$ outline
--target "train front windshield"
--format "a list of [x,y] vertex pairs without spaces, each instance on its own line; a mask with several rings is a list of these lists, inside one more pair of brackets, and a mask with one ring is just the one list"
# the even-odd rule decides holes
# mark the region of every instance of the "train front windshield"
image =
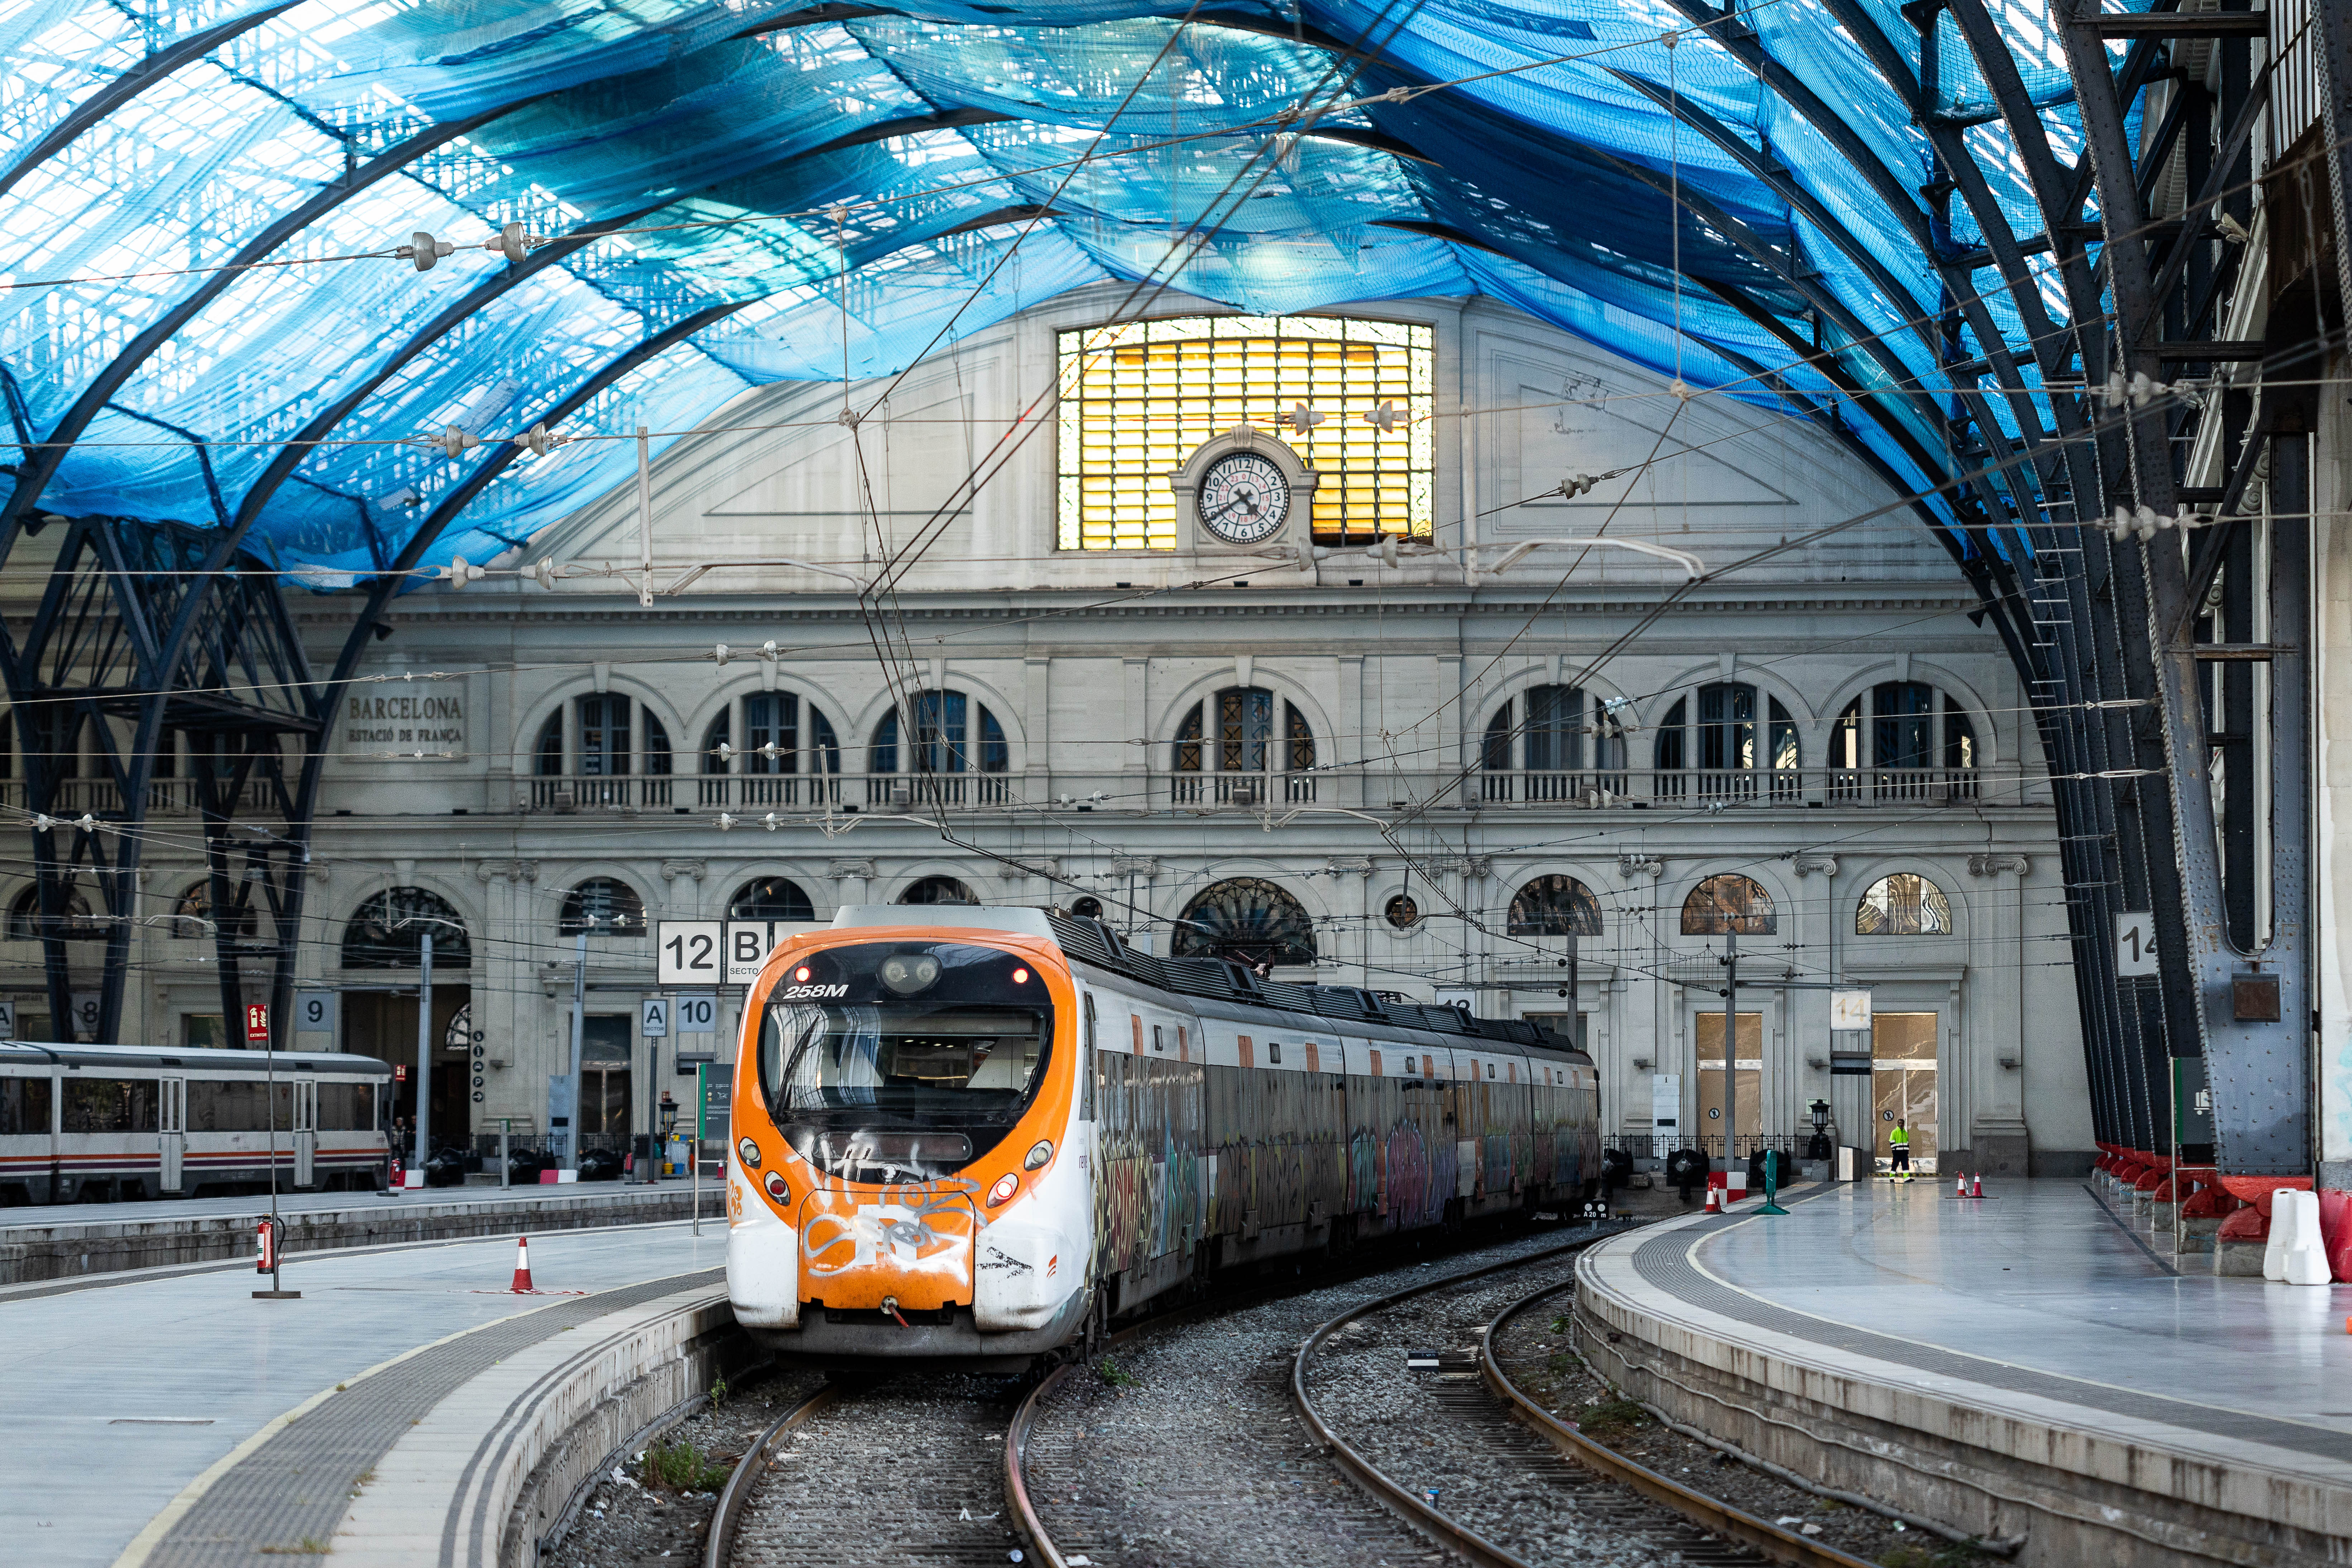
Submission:
[[768,1107],[787,1141],[822,1171],[851,1180],[887,1182],[946,1175],[982,1155],[1009,1133],[1037,1093],[1051,1055],[1054,1013],[1043,979],[1016,954],[968,943],[870,943],[811,953],[779,979],[761,1017],[758,1066]]

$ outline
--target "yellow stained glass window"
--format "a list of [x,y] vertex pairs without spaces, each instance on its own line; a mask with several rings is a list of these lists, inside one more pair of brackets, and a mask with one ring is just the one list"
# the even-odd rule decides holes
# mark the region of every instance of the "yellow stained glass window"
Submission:
[[[1176,499],[1168,479],[1202,443],[1244,421],[1286,442],[1320,478],[1312,500],[1312,536],[1321,543],[1367,542],[1383,536],[1428,537],[1432,524],[1433,332],[1424,325],[1323,317],[1197,316],[1113,324],[1059,332],[1058,543],[1065,550],[1173,549],[1176,538]],[[1302,435],[1285,421],[1300,403],[1325,418]],[[1393,406],[1393,428],[1384,432],[1367,418],[1385,404]]]

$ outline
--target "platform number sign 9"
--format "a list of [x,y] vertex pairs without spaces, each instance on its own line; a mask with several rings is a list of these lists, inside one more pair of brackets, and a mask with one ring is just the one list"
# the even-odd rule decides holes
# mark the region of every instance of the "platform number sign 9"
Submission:
[[2153,977],[2160,973],[2152,913],[2146,911],[2128,911],[2116,914],[2116,971],[2119,978]]
[[666,921],[658,923],[656,937],[657,984],[664,986],[685,985],[715,985],[722,981],[722,957],[723,923],[716,921]]

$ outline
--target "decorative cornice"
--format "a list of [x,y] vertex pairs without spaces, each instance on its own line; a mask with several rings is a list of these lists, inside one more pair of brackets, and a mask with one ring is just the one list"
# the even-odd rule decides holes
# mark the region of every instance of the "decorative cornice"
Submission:
[[1838,859],[1833,856],[1799,855],[1792,858],[1792,868],[1799,877],[1818,873],[1832,879],[1838,872]]
[[1114,857],[1111,861],[1111,874],[1116,877],[1132,877],[1149,880],[1158,874],[1160,861],[1156,857]]
[[706,878],[708,868],[707,862],[699,859],[665,859],[660,864],[660,874],[666,881],[674,881],[682,876],[698,882]]
[[507,860],[486,860],[478,864],[475,872],[478,879],[486,883],[502,879],[511,883],[535,883],[538,877],[538,862],[534,860],[510,859]]
[[1969,858],[1968,867],[1970,876],[1984,878],[2011,873],[2023,878],[2031,869],[2031,858],[2021,854],[1973,854]]
[[828,865],[825,874],[828,878],[871,879],[877,875],[873,859],[837,859]]
[[1665,868],[1664,860],[1655,858],[1631,854],[1621,854],[1618,862],[1618,875],[1622,880],[1631,881],[1638,877],[1646,876],[1654,879],[1662,876]]
[[1349,858],[1333,857],[1327,859],[1324,868],[1328,873],[1335,875],[1349,874],[1369,877],[1375,869],[1375,863],[1371,858],[1363,857]]

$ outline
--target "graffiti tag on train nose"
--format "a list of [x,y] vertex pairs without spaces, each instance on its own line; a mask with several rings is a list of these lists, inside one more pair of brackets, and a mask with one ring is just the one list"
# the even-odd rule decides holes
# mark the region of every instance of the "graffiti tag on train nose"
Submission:
[[897,1204],[859,1205],[850,1215],[818,1214],[804,1227],[803,1240],[812,1275],[827,1276],[878,1266],[915,1268],[942,1268],[960,1277],[963,1272],[969,1218],[960,1205],[942,1203],[914,1207]]

